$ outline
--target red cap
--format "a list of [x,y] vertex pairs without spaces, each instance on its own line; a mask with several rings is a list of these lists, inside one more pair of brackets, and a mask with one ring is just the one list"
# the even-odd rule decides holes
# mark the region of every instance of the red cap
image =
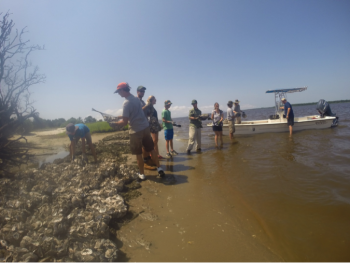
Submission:
[[123,82],[119,83],[115,92],[113,93],[117,93],[120,89],[128,88],[131,89],[131,88],[127,82]]

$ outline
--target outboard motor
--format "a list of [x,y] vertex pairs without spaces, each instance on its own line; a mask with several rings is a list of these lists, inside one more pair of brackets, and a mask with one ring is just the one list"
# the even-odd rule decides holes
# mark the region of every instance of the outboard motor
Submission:
[[334,119],[332,127],[337,126],[338,122],[338,118],[335,113],[332,113],[329,103],[323,99],[322,99],[317,103],[317,107],[316,108],[320,114],[321,118],[324,118],[326,116],[334,116],[337,118],[335,119]]

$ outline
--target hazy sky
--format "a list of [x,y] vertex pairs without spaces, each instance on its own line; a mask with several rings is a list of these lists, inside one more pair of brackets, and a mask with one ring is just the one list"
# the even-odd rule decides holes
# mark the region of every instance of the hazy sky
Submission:
[[265,90],[308,86],[308,91],[288,96],[290,103],[316,102],[320,99],[333,100],[350,99],[350,1],[334,0],[328,1],[250,0],[139,0],[68,1],[62,0],[0,0],[0,12],[5,13],[9,10],[18,30],[26,26],[29,32],[25,35],[34,44],[45,45],[45,51],[34,52],[30,59],[47,77],[46,83],[32,87],[34,105],[42,118],[48,119],[92,116],[100,118],[91,108],[119,116],[124,99],[113,93],[119,82],[128,82],[132,88],[131,92],[135,95],[137,86],[142,85],[147,88],[145,96],[154,95],[157,99],[156,109],[161,112],[164,101],[170,99],[173,103],[171,109],[173,117],[187,116],[192,99],[197,99],[199,108],[208,114],[216,101],[225,111],[228,100],[240,99],[241,109],[274,106],[273,94],[265,94]]

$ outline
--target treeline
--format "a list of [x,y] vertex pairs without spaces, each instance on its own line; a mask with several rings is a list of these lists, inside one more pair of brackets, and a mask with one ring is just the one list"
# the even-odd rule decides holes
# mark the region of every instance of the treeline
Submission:
[[[35,130],[44,129],[48,129],[64,127],[68,124],[71,123],[75,124],[80,123],[92,123],[97,122],[97,120],[91,116],[89,116],[83,119],[80,117],[76,118],[72,117],[71,118],[67,120],[63,118],[56,119],[52,119],[54,120],[40,118],[39,116],[35,116],[34,118],[25,120],[23,124],[19,127],[18,132],[19,133],[23,134],[27,134]],[[99,120],[100,123],[103,120]]]
[[[293,104],[291,105],[296,106],[311,105],[315,105],[319,102],[311,102],[309,103],[305,103]],[[335,101],[326,101],[330,104],[335,103],[343,103],[350,102],[350,100],[337,100]]]

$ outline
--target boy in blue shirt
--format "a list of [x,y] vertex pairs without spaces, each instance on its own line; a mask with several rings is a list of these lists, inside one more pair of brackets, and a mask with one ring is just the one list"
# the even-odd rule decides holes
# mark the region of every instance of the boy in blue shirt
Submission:
[[[172,104],[170,100],[166,100],[164,106],[166,107],[165,108],[162,112],[162,119],[163,123],[162,124],[164,129],[164,133],[166,142],[166,148],[167,152],[166,157],[171,159],[172,155],[177,155],[177,153],[173,148],[173,122],[171,118],[171,113],[169,110]],[[169,153],[169,143],[170,145],[171,150]]]
[[74,125],[73,123],[69,123],[66,127],[66,133],[70,139],[71,143],[69,149],[70,147],[70,152],[72,162],[73,161],[75,157],[75,147],[77,142],[81,139],[82,141],[82,150],[83,160],[87,160],[85,149],[85,138],[87,142],[94,157],[96,163],[97,159],[95,150],[92,144],[91,134],[89,129],[86,125],[82,124],[78,124]]

